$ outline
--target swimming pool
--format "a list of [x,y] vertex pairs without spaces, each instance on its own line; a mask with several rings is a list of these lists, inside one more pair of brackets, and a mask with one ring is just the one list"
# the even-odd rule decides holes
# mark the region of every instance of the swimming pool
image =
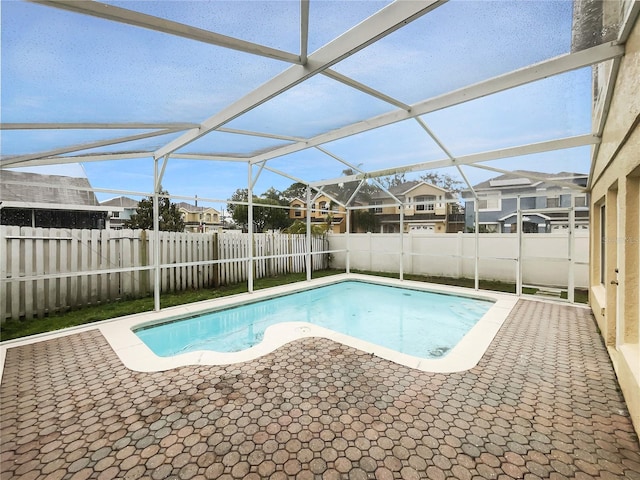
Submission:
[[[243,294],[128,316],[106,322],[98,328],[126,367],[136,371],[153,372],[189,365],[225,365],[257,359],[290,342],[309,337],[323,337],[356,349],[363,353],[377,356],[416,369],[433,372],[451,372],[467,370],[477,364],[517,301],[516,296],[484,291],[480,292],[463,288],[354,274],[342,274],[256,291],[250,294]],[[303,303],[297,295],[312,294],[326,286],[339,291],[352,279],[377,286],[399,287],[403,301],[384,301],[377,310],[390,313],[387,317],[400,318],[399,312],[406,312],[412,297],[423,292],[437,293],[449,301],[454,295],[473,302],[480,301],[480,305],[489,305],[488,310],[477,321],[469,319],[473,325],[458,333],[459,341],[453,347],[432,344],[425,350],[411,354],[386,346],[384,342],[391,334],[378,335],[385,338],[360,339],[347,329],[344,334],[335,326],[328,328],[302,318],[296,308],[292,310],[296,316],[286,315],[286,321],[281,320],[249,333],[237,334],[238,339],[253,336],[253,340],[227,349],[236,351],[209,350],[198,344],[201,326],[187,326],[181,321],[204,315],[230,314],[239,318],[243,307],[261,309],[261,318],[272,317],[270,300],[277,298],[292,300],[295,305]],[[160,324],[176,329],[171,335],[186,335],[186,330],[191,330],[191,339],[182,345],[180,353],[155,353],[136,333]],[[317,311],[325,313],[332,302],[338,310],[348,311],[345,302],[337,300],[337,295],[331,295],[316,302]],[[376,333],[378,329],[370,328],[368,309],[364,317],[347,323],[350,327],[359,323],[360,330]],[[411,334],[404,333],[403,339],[422,338],[425,346],[429,343],[426,339],[433,333]],[[353,302],[363,307],[370,307],[371,294],[366,298]],[[420,315],[433,311],[435,307],[418,308]],[[430,332],[441,330],[440,326],[434,326]],[[462,310],[463,318],[468,312],[467,308]],[[407,323],[403,320],[400,324],[405,328]],[[377,292],[374,297],[381,297]]]
[[351,280],[193,317],[137,329],[135,332],[153,352],[160,356],[169,356],[201,350],[211,350],[219,352],[237,352],[253,347],[263,340],[266,327],[284,322],[307,322],[406,354],[424,358],[438,358],[446,355],[486,312],[494,302],[485,300]]

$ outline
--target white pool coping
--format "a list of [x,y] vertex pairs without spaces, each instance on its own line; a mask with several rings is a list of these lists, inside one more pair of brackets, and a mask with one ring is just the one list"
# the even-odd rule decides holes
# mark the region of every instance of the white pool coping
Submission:
[[[163,309],[159,312],[147,312],[105,321],[99,323],[31,337],[21,341],[9,342],[0,349],[0,376],[7,348],[98,328],[125,366],[131,370],[143,372],[157,372],[190,365],[226,365],[253,360],[269,353],[294,340],[311,337],[323,337],[408,367],[427,372],[450,373],[471,369],[478,363],[518,300],[515,295],[428,283],[357,274],[341,274],[332,276],[231,296]],[[347,280],[357,280],[380,284],[489,300],[495,302],[485,314],[447,355],[438,359],[425,359],[402,353],[306,322],[285,322],[268,327],[260,343],[244,351],[228,353],[211,351],[191,352],[170,357],[159,357],[133,332],[134,328],[253,302],[339,282]]]

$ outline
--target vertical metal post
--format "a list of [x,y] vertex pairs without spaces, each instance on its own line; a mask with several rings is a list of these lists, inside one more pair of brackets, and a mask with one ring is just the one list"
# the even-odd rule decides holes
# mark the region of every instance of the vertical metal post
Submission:
[[474,216],[475,230],[474,228],[475,236],[475,248],[474,271],[474,289],[479,291],[479,231],[480,227],[479,222],[479,203],[476,197],[473,202],[474,206]]
[[252,164],[248,162],[248,261],[247,268],[248,290],[249,293],[253,293],[254,289],[254,278],[253,274],[254,258],[253,260],[254,252],[254,241],[253,208],[253,185]]
[[153,252],[154,258],[153,262],[154,268],[154,311],[160,311],[161,307],[160,300],[160,235],[159,217],[160,215],[159,208],[159,192],[160,188],[159,183],[158,158],[154,159],[154,175],[153,210],[153,228],[154,248]]
[[575,253],[575,197],[572,193],[571,198],[571,205],[568,213],[569,219],[568,244],[568,258],[569,262],[568,267],[568,289],[567,298],[570,303],[575,303],[575,297]]
[[400,236],[399,234],[400,242],[400,256],[399,275],[399,279],[402,281],[404,278],[404,234],[404,206],[402,203],[400,206],[400,216],[399,220]]
[[353,211],[347,207],[346,214],[346,273],[350,273],[350,236],[351,222],[350,218]]
[[516,276],[516,295],[521,296],[522,294],[522,257],[523,225],[523,220],[521,208],[521,198],[519,194],[516,198],[517,216],[517,243]]
[[310,281],[312,276],[311,263],[312,265],[311,258],[311,189],[309,185],[307,185],[306,196],[307,211],[306,226],[306,254],[305,258],[306,262],[306,273],[307,281]]

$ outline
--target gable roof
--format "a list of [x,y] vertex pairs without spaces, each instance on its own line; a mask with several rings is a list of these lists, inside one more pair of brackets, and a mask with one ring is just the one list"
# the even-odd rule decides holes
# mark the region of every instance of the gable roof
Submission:
[[[523,170],[516,170],[510,173],[501,175],[479,183],[473,186],[474,190],[492,189],[499,190],[507,188],[531,188],[545,185],[545,181],[530,178],[530,176],[545,178],[551,180],[557,180],[575,183],[578,185],[586,185],[588,174],[570,172],[548,173]],[[469,191],[468,189],[463,191]]]
[[[2,170],[0,174],[0,200],[7,202],[25,202],[43,204],[90,206],[99,206],[95,193],[89,190],[92,186],[87,178],[37,174],[37,173]],[[17,184],[12,182],[27,183],[31,185]]]
[[137,208],[139,203],[139,202],[135,200],[125,196],[120,196],[99,203],[104,206],[114,206],[128,208]]
[[186,202],[180,202],[176,204],[177,208],[181,210],[184,210],[190,213],[196,213],[203,212],[211,210],[216,211],[214,212],[219,213],[219,211],[213,207],[205,207],[197,206],[190,204]]

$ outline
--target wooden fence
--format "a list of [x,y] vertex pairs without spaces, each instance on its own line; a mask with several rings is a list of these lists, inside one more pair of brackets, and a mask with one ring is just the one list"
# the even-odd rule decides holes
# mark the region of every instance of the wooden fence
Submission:
[[[149,295],[154,289],[154,273],[150,266],[154,263],[154,233],[142,230],[96,230],[50,229],[8,226],[0,226],[0,320],[39,317],[51,312],[123,298]],[[218,234],[160,232],[161,288],[163,292],[214,287],[246,281],[249,252],[248,234],[226,232]],[[255,278],[305,271],[306,235],[268,234],[254,234],[254,258],[253,265]],[[312,254],[312,270],[320,270],[328,267],[328,254]],[[312,237],[312,252],[328,251],[328,243],[325,237]]]

